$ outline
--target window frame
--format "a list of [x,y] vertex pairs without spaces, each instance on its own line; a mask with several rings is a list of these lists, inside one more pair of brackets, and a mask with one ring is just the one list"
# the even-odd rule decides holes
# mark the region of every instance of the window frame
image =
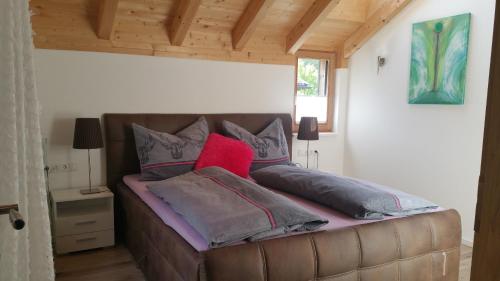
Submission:
[[299,50],[296,54],[295,65],[295,73],[294,96],[293,123],[293,132],[298,132],[299,125],[296,121],[297,93],[298,69],[298,59],[325,59],[329,60],[328,66],[327,89],[327,119],[326,123],[318,123],[319,132],[333,132],[333,123],[334,113],[333,115],[335,92],[335,81],[336,59],[335,53],[316,51]]

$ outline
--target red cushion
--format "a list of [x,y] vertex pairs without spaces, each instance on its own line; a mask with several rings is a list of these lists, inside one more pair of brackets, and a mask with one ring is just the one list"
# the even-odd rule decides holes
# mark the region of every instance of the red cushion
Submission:
[[216,133],[211,133],[208,137],[201,153],[200,154],[195,166],[195,171],[206,167],[217,166],[225,169],[235,174],[245,178],[249,176],[250,167],[253,160],[253,150],[245,142],[226,137]]

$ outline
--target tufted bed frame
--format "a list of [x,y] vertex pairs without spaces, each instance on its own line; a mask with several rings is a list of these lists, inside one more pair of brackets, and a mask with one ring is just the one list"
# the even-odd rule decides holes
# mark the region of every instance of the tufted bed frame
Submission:
[[[458,281],[461,234],[460,218],[455,209],[378,222],[330,231],[323,231],[225,247],[202,252],[198,252],[171,228],[167,225],[132,191],[123,184],[121,179],[125,175],[139,172],[139,164],[136,153],[131,123],[136,123],[158,131],[175,132],[194,122],[202,114],[104,114],[106,139],[107,183],[116,196],[117,204],[116,215],[118,238],[124,241],[148,280],[185,281],[209,280],[214,281],[296,281],[314,280],[347,281]],[[221,120],[228,120],[241,125],[253,133],[258,132],[277,117],[282,118],[290,152],[292,141],[292,120],[289,114],[203,114],[207,119],[211,131],[220,131]]]

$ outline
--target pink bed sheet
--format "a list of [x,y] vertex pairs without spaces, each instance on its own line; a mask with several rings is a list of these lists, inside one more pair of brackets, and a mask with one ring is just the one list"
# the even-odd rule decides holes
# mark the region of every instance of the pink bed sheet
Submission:
[[[208,244],[198,232],[167,204],[148,190],[147,184],[152,182],[139,181],[140,176],[136,174],[134,175],[128,175],[123,178],[126,185],[136,194],[160,217],[162,221],[173,229],[198,251],[204,251],[209,249]],[[354,219],[337,211],[302,198],[289,194],[273,190],[275,192],[288,198],[312,212],[328,220],[330,222],[316,231],[333,230],[358,225],[376,222],[376,220],[360,220]],[[286,236],[301,234],[297,232],[286,234]],[[390,219],[397,219],[397,217],[386,217],[385,220]],[[443,210],[440,208],[433,211]]]

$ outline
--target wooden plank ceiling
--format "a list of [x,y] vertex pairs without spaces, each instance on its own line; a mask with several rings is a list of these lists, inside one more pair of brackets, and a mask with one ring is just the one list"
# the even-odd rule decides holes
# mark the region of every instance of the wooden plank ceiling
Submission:
[[346,59],[412,0],[31,0],[30,4],[33,12],[32,23],[34,31],[34,43],[37,48],[67,50],[74,50],[208,59],[278,64],[295,64],[295,53],[298,49],[339,53]]

